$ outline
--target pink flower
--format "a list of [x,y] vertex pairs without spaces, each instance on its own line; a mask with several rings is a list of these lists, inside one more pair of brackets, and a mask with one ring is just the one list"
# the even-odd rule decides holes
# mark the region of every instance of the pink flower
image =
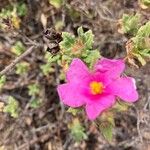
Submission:
[[58,86],[57,90],[61,101],[65,104],[69,106],[74,108],[78,107],[85,106],[86,112],[89,119],[92,120],[96,119],[102,112],[111,107],[115,104],[116,98],[117,97],[121,98],[123,101],[128,102],[133,102],[137,101],[138,97],[138,94],[136,90],[135,80],[131,77],[121,76],[121,74],[125,68],[125,65],[123,60],[112,60],[104,58],[103,58],[95,65],[94,70],[93,72],[88,70],[87,66],[79,59],[75,58],[72,62],[67,72],[67,83]]

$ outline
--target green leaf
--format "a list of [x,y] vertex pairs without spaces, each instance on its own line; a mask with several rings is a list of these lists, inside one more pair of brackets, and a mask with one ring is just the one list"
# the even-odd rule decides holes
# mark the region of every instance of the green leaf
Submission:
[[146,63],[146,62],[144,58],[139,54],[137,53],[133,53],[133,54],[139,61],[142,65],[143,67]]
[[112,141],[113,133],[113,125],[111,123],[107,122],[102,122],[99,126],[99,128],[101,132],[105,138],[106,140],[111,141]]
[[22,63],[18,63],[16,66],[16,74],[22,75],[23,74],[27,73],[29,69],[29,64],[26,62],[20,62]]
[[82,37],[84,34],[83,27],[82,26],[78,28],[77,31],[79,37]]
[[54,7],[58,9],[62,6],[63,2],[63,0],[49,0],[49,3],[54,6]]
[[150,59],[150,49],[145,49],[143,50],[142,50],[138,53],[141,53],[139,54],[145,57],[149,57]]
[[25,50],[25,48],[22,42],[21,41],[17,41],[13,47],[12,45],[11,51],[18,56],[22,54]]
[[150,7],[150,0],[140,0],[140,2],[144,5],[148,7]]
[[26,4],[24,3],[21,3],[17,4],[16,8],[17,6],[17,12],[18,16],[22,17],[27,15],[28,10]]
[[129,110],[128,109],[128,108],[131,104],[125,102],[119,101],[117,101],[113,107],[111,108],[115,110],[115,112],[120,112]]
[[85,139],[87,139],[87,136],[85,132],[84,133],[85,130],[83,126],[82,126],[77,118],[75,118],[72,123],[69,127],[71,131],[71,134],[75,140],[75,141],[79,142]]
[[32,108],[36,108],[40,107],[41,103],[39,99],[32,99],[30,102],[30,107]]
[[63,32],[62,35],[63,41],[61,42],[60,43],[61,48],[65,50],[68,50],[66,49],[71,48],[71,46],[75,43],[75,39],[74,35],[71,34],[67,32]]
[[64,26],[64,22],[62,20],[58,20],[57,22],[56,20],[55,27],[56,31],[61,31],[62,30]]
[[94,41],[94,36],[92,32],[92,30],[88,30],[88,31],[84,33],[82,26],[80,27],[79,27],[77,31],[79,39],[81,39],[83,43],[84,44],[86,49],[92,49]]
[[91,30],[87,31],[84,35],[85,38],[84,41],[86,49],[92,49],[94,41],[94,36]]
[[51,73],[55,72],[54,68],[50,65],[52,64],[46,63],[48,64],[41,65],[40,67],[44,75],[49,75],[47,74]]
[[132,55],[136,58],[137,58],[139,62],[143,65],[147,64],[146,63],[146,58],[150,58],[150,21],[148,22],[144,25],[140,27],[135,37],[131,38],[132,42],[133,40],[133,44]]
[[77,113],[81,111],[78,107],[78,109],[72,108],[71,107],[66,111],[68,112],[75,116],[77,115]]
[[17,100],[11,96],[8,98],[8,104],[4,107],[3,112],[6,112],[10,114],[11,116],[12,117],[17,118],[19,115],[19,104]]
[[29,89],[28,93],[30,96],[34,96],[38,94],[39,94],[40,90],[40,88],[38,84],[32,84],[28,86],[28,91]]
[[13,8],[9,6],[6,8],[2,8],[0,12],[0,17],[3,18],[7,18],[11,17],[13,9]]
[[0,90],[1,90],[6,82],[6,76],[4,75],[2,76],[0,76]]
[[86,56],[83,57],[85,58],[83,58],[86,63],[87,63],[90,68],[94,67],[93,66],[97,61],[100,57],[100,52],[97,50],[90,50],[92,51],[88,51]]
[[56,56],[49,57],[48,62],[48,63],[52,63],[55,62],[60,59],[60,55],[56,55]]
[[149,20],[146,24],[140,27],[136,35],[138,37],[150,37],[150,22]]
[[139,14],[133,15],[123,14],[122,21],[121,19],[122,29],[124,33],[127,33],[135,35],[137,32],[139,28],[140,15]]

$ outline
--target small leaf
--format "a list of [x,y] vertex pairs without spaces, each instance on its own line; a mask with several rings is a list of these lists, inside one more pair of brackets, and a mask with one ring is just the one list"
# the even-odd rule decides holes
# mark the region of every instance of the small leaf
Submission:
[[94,41],[94,36],[91,30],[87,31],[84,35],[85,39],[84,38],[85,46],[87,49],[92,49]]
[[149,20],[146,24],[140,27],[136,35],[136,36],[141,37],[149,37],[150,35],[150,22]]
[[25,50],[25,48],[22,42],[21,41],[17,41],[14,45],[13,47],[12,45],[11,51],[18,56],[24,52]]
[[65,49],[69,48],[75,43],[75,39],[74,35],[71,34],[67,32],[63,32],[62,35],[63,40],[64,41],[60,42],[60,47],[61,45],[62,49],[67,50]]
[[133,15],[123,14],[123,16],[121,20],[120,21],[120,27],[119,32],[122,33],[128,33],[132,35],[133,34],[134,36],[137,32],[139,27],[140,15],[139,14]]
[[133,53],[133,54],[139,61],[142,65],[143,67],[146,63],[146,62],[144,58],[139,54],[137,53]]
[[75,116],[78,115],[76,114],[82,110],[79,109],[75,109],[70,107],[67,111],[68,112]]
[[63,0],[49,0],[49,3],[55,7],[55,8],[59,9],[61,6],[63,2]]
[[87,136],[85,132],[84,133],[85,129],[84,128],[80,123],[78,118],[75,118],[72,123],[72,124],[69,125],[69,129],[71,130],[71,134],[76,141],[79,142],[82,140],[87,139]]
[[6,82],[6,76],[4,75],[2,76],[0,76],[0,91]]
[[150,49],[146,49],[142,50],[139,52],[142,56],[147,57],[149,57],[150,59]]
[[17,6],[17,12],[18,16],[22,17],[27,15],[28,9],[26,4],[24,3],[21,3],[17,4],[16,8]]
[[112,109],[116,110],[114,111],[116,112],[120,112],[129,110],[128,109],[128,108],[131,104],[120,101],[117,101],[113,107]]
[[29,89],[28,93],[30,96],[34,96],[38,94],[39,94],[40,90],[40,88],[38,84],[32,84],[28,86],[28,91]]
[[48,64],[41,65],[40,67],[44,75],[48,75],[50,73],[54,73],[55,71],[54,67],[53,69],[51,65],[51,64],[48,63]]
[[99,58],[100,60],[100,52],[97,50],[90,50],[92,51],[88,51],[86,55],[85,55],[83,59],[84,59],[84,60],[88,65],[91,69],[95,63],[96,63]]
[[23,74],[27,73],[29,69],[29,64],[26,62],[20,62],[22,63],[18,63],[16,66],[16,74],[22,75]]
[[57,22],[56,20],[55,27],[56,31],[61,31],[62,30],[64,26],[64,22],[62,20],[58,20]]
[[30,102],[30,107],[33,108],[38,108],[41,104],[40,100],[38,99],[32,99]]
[[107,122],[102,122],[99,127],[99,128],[106,140],[111,141],[112,141],[113,133],[113,125],[111,123]]
[[17,118],[19,114],[19,104],[17,100],[11,96],[8,98],[8,104],[4,107],[3,112],[5,112],[9,113],[12,117]]
[[56,56],[52,56],[48,58],[48,63],[52,63],[55,62],[60,59],[60,55],[54,55]]
[[147,9],[150,8],[150,0],[139,0],[140,7],[143,9]]
[[84,33],[83,28],[82,26],[78,28],[77,31],[79,37],[82,37]]

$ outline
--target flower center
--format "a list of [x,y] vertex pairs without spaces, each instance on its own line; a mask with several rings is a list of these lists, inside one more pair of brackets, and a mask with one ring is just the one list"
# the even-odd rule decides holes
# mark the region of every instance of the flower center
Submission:
[[104,87],[103,83],[94,81],[93,80],[90,84],[90,88],[91,92],[93,95],[100,94],[103,92],[104,88]]

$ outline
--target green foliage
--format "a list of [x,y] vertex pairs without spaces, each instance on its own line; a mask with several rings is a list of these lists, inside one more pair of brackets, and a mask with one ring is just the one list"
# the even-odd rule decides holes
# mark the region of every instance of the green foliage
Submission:
[[[84,61],[88,64],[91,69],[93,66],[100,57],[100,54],[98,50],[94,50],[92,51],[88,51],[86,55],[85,56]],[[89,52],[89,56],[88,54]]]
[[16,74],[22,75],[23,74],[27,73],[29,69],[29,64],[26,62],[20,62],[22,63],[18,63],[16,66]]
[[65,4],[67,12],[67,13],[71,18],[73,20],[79,20],[81,15],[80,14],[77,10],[73,9],[75,8],[68,4]]
[[121,101],[117,101],[113,107],[112,109],[116,112],[118,112],[127,111],[129,106],[131,105],[131,104]]
[[79,109],[71,108],[71,107],[66,111],[68,112],[75,116],[78,115],[76,114],[82,110],[78,108]]
[[30,103],[30,107],[33,108],[37,108],[41,105],[41,101],[39,99],[33,98],[35,99],[31,99]]
[[69,65],[73,58],[79,58],[86,62],[88,66],[92,68],[93,64],[100,58],[100,54],[98,50],[93,50],[94,36],[91,30],[89,30],[86,32],[85,33],[82,27],[79,27],[77,31],[78,35],[76,38],[73,34],[67,32],[63,32],[62,35],[63,40],[59,43],[60,48],[60,52],[56,55],[50,55],[49,53],[45,55],[46,64],[42,65],[40,67],[44,75],[47,75],[55,70],[53,69],[52,64],[55,63],[56,63],[61,66],[63,71],[60,74],[59,78],[60,80],[64,80],[64,73],[68,68]]
[[[26,15],[28,10],[26,5],[25,3],[21,3],[17,2],[19,3],[12,3],[9,5],[8,5],[0,11],[0,20],[2,23],[0,24],[0,28],[4,31],[11,27],[13,30],[13,28],[18,29],[20,28],[21,19],[19,18],[22,17]],[[5,19],[9,20],[10,24],[9,22],[9,25],[4,22],[3,23],[3,19]]]
[[86,32],[84,32],[82,27],[79,27],[77,31],[78,35],[77,37],[76,37],[70,33],[64,32],[62,34],[63,40],[60,44],[60,47],[62,51],[62,58],[61,56],[62,62],[65,62],[65,64],[69,64],[74,57],[77,57],[82,59],[91,67],[94,63],[95,62],[100,58],[100,54],[98,50],[93,50],[94,36],[91,30],[89,30]]
[[46,64],[40,66],[40,67],[44,75],[49,75],[47,74],[51,73],[55,72],[54,68],[50,66],[52,65],[48,63]]
[[6,82],[6,76],[4,75],[2,76],[0,76],[0,90],[1,90]]
[[85,130],[83,126],[82,126],[77,118],[75,118],[72,123],[69,127],[71,131],[71,135],[73,136],[74,140],[78,142],[82,140],[87,139],[87,136],[85,132],[84,133]]
[[137,58],[142,65],[145,65],[146,63],[145,57],[146,58],[150,58],[150,21],[148,22],[144,25],[140,27],[136,35],[136,36],[131,39],[133,42],[133,48],[132,52],[133,56]]
[[4,107],[3,112],[9,113],[11,117],[17,118],[19,115],[19,103],[18,102],[14,97],[10,96],[8,99],[8,104]]
[[16,14],[21,17],[26,15],[28,10],[26,4],[24,3],[14,3],[16,4],[9,5],[6,7],[1,9],[0,13],[0,17],[3,18],[10,18],[15,14]]
[[25,3],[17,3],[16,7],[18,16],[22,17],[27,15],[28,9]]
[[105,113],[104,111],[98,119],[97,117],[97,120],[95,122],[98,128],[102,134],[105,138],[106,140],[111,141],[113,136],[113,129],[115,126],[114,115],[113,111],[105,111]]
[[55,71],[53,67],[52,66],[53,61],[54,62],[58,62],[56,61],[60,60],[60,55],[59,54],[54,56],[50,55],[52,54],[46,53],[44,59],[45,57],[46,63],[46,64],[41,65],[40,68],[41,69],[43,74],[47,76],[49,73],[53,73]]
[[63,40],[60,44],[60,45],[63,50],[67,50],[67,49],[71,48],[71,47],[75,42],[75,38],[73,34],[72,36],[72,34],[67,32],[63,32],[62,35]]
[[94,41],[94,36],[91,30],[88,31],[84,33],[84,32],[82,27],[79,27],[77,31],[78,33],[79,38],[81,39],[84,44],[86,49],[92,49]]
[[140,0],[140,3],[147,7],[150,7],[150,0]]
[[13,47],[12,45],[11,51],[18,56],[24,52],[25,50],[25,48],[22,42],[21,41],[17,41],[14,45]]
[[0,18],[5,18],[5,19],[11,16],[12,12],[12,10],[9,6],[7,9],[3,8],[1,9],[0,14]]
[[54,6],[54,7],[58,9],[62,6],[63,2],[63,0],[49,0],[49,3]]
[[135,35],[137,32],[140,26],[140,15],[139,14],[133,15],[123,14],[123,16],[121,20],[121,30],[123,33],[127,33],[133,35]]
[[37,96],[35,95],[39,94],[40,90],[40,86],[37,84],[32,84],[28,86],[28,91],[29,89],[28,94],[31,96]]
[[102,122],[99,127],[101,132],[102,133],[106,140],[111,141],[112,141],[113,133],[113,127],[114,127],[111,123],[107,122]]
[[64,22],[62,20],[58,20],[57,22],[56,20],[55,27],[56,31],[61,31],[64,26]]

